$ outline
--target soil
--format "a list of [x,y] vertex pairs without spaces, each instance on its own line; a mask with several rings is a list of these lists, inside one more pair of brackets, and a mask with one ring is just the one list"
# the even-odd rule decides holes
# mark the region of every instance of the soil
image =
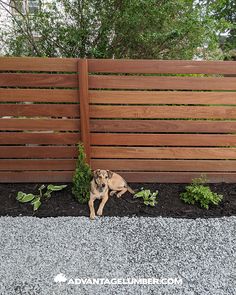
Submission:
[[[116,196],[110,197],[104,209],[104,216],[136,216],[155,217],[159,216],[181,218],[209,218],[236,215],[236,184],[211,184],[210,186],[213,191],[223,195],[223,201],[217,206],[212,206],[207,210],[195,205],[189,205],[180,200],[179,194],[184,191],[185,184],[142,184],[134,183],[130,186],[134,189],[147,188],[153,191],[158,190],[158,204],[154,207],[145,206],[140,199],[134,199],[130,193],[126,193],[123,197],[117,198]],[[79,204],[74,198],[71,192],[71,183],[63,191],[57,192],[49,199],[44,201],[42,205],[37,212],[33,212],[32,205],[19,203],[16,199],[17,192],[22,191],[26,193],[37,193],[37,189],[41,184],[0,184],[1,199],[0,216],[29,216],[46,217],[69,216],[89,216],[88,204]],[[95,208],[98,208],[99,200],[95,201]]]

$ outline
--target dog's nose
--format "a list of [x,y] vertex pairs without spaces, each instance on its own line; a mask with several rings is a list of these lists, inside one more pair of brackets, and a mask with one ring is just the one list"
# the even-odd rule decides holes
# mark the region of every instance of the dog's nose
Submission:
[[105,187],[105,184],[103,182],[102,187]]

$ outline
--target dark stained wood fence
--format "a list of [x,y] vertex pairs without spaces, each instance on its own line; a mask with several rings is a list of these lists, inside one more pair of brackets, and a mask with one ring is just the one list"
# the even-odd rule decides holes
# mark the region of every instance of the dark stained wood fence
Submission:
[[189,182],[194,177],[206,174],[211,182],[236,182],[236,76],[236,62],[208,61],[169,61],[147,60],[113,60],[38,58],[0,58],[0,182],[64,182],[71,181],[77,156],[76,145],[80,140],[84,143],[88,161],[94,169],[98,168],[114,170],[121,174],[130,182]]

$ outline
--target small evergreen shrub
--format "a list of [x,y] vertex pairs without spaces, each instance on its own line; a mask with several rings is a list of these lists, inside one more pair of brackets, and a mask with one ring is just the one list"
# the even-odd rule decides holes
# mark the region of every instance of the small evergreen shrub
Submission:
[[83,204],[88,202],[90,195],[90,183],[92,179],[92,172],[90,167],[86,162],[86,156],[84,151],[84,147],[82,144],[78,144],[78,156],[75,173],[74,174],[72,182],[73,184],[72,188],[72,192],[79,203]]
[[180,198],[186,203],[191,204],[199,203],[202,208],[209,209],[210,204],[211,205],[218,205],[222,200],[224,195],[220,195],[211,191],[210,187],[205,185],[207,181],[207,180],[205,176],[201,176],[200,178],[193,179],[191,184],[185,187],[186,191],[186,192],[180,194]]

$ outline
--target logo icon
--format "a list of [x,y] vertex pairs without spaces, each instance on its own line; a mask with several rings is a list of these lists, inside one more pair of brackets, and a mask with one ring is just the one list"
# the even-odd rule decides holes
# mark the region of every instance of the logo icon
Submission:
[[62,273],[57,274],[54,278],[54,282],[57,283],[65,283],[67,280],[66,276]]

